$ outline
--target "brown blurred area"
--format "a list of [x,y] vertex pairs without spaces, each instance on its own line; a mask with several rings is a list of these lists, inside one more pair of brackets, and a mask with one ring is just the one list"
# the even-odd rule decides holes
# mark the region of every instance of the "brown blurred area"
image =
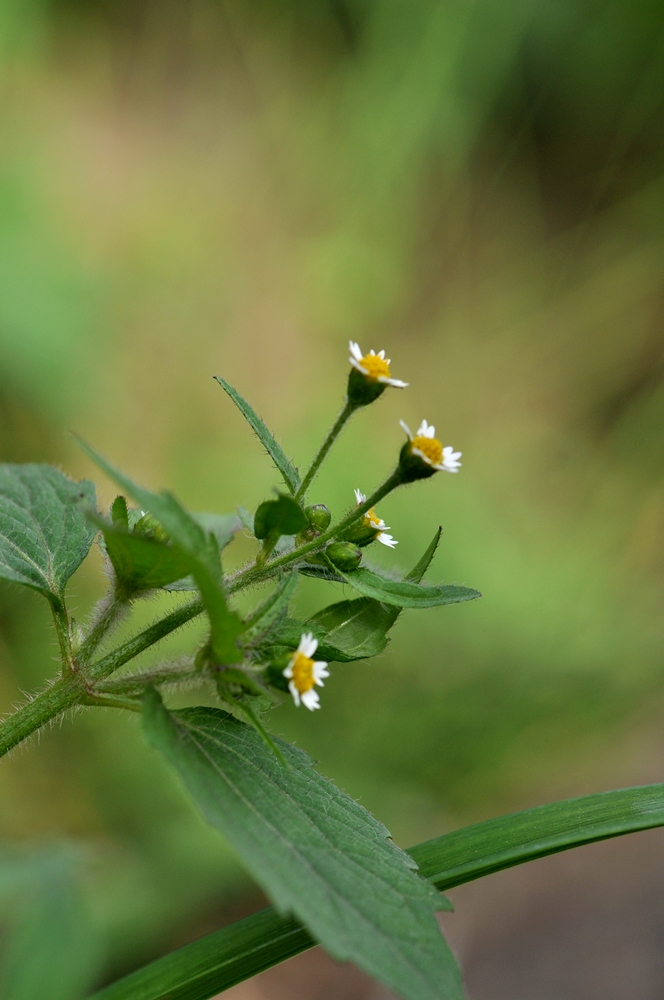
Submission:
[[[411,382],[359,416],[340,440],[311,497],[338,512],[384,476],[403,441],[398,422],[428,420],[463,454],[463,470],[396,494],[379,510],[400,542],[397,551],[375,554],[383,567],[409,568],[442,523],[443,541],[430,577],[478,587],[482,602],[402,616],[389,649],[375,662],[335,666],[321,712],[307,716],[284,703],[270,725],[320,761],[320,770],[373,810],[403,847],[472,821],[566,796],[661,779],[664,554],[663,11],[658,3],[414,0],[226,0],[10,3],[0,11],[0,461],[52,461],[76,476],[98,476],[66,434],[73,428],[141,483],[173,489],[193,509],[225,512],[258,505],[276,483],[269,462],[211,376],[221,373],[250,399],[298,465],[305,465],[341,404],[347,370],[347,340],[388,352],[395,376]],[[225,844],[203,823],[122,713],[81,713],[14,754],[0,769],[0,838],[13,849],[71,840],[86,849],[84,891],[102,943],[98,985],[260,905],[260,895]],[[664,843],[655,831],[561,855],[458,889],[445,928],[464,965],[471,1000],[660,998]],[[54,672],[55,645],[38,598],[4,587],[0,591],[0,703],[4,712]],[[357,972],[312,951],[225,994],[237,998],[384,997]],[[92,555],[71,583],[70,606],[83,619],[104,587],[99,557]],[[298,600],[304,614],[336,599],[310,580]],[[229,567],[250,556],[251,542],[228,549]],[[100,505],[113,500],[113,486],[99,477]],[[153,603],[131,623],[139,628],[160,609]]]

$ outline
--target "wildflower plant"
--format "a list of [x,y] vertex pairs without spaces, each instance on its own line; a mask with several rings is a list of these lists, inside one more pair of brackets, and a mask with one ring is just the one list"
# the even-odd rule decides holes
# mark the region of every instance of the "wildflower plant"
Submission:
[[[384,351],[364,353],[351,341],[346,403],[302,477],[247,401],[222,378],[216,379],[245,417],[282,477],[282,486],[250,515],[191,513],[168,491],[155,493],[135,483],[79,438],[82,449],[121,490],[108,512],[99,512],[92,482],[74,482],[56,468],[33,464],[0,466],[0,578],[38,591],[50,604],[61,658],[61,674],[0,725],[0,756],[74,707],[111,707],[140,714],[146,739],[174,770],[205,818],[225,836],[275,905],[145,967],[94,995],[99,1000],[202,1000],[318,942],[337,959],[350,960],[407,1000],[461,1000],[462,976],[436,922],[435,912],[451,908],[440,890],[520,862],[603,837],[664,824],[664,792],[659,785],[562,802],[469,827],[403,851],[394,845],[387,830],[367,811],[319,773],[307,755],[269,732],[270,709],[283,697],[310,711],[324,708],[324,682],[336,683],[334,664],[362,660],[381,653],[402,610],[427,608],[478,599],[478,591],[455,584],[423,584],[441,537],[440,527],[414,567],[403,576],[382,574],[365,563],[366,549],[377,541],[393,550],[397,542],[375,509],[393,490],[441,472],[459,472],[461,453],[435,439],[435,429],[424,420],[415,435],[402,423],[407,436],[391,472],[369,496],[355,488],[355,503],[335,520],[326,504],[307,504],[307,492],[342,428],[355,411],[375,402],[388,387],[404,389],[408,384],[392,377]],[[110,588],[83,629],[71,618],[65,586],[96,540],[104,553]],[[206,621],[205,637],[188,657],[142,670],[126,668],[136,657],[199,616]],[[160,591],[183,592],[187,599],[146,628],[113,646],[114,631],[137,603]],[[291,608],[301,575],[346,585],[357,595],[330,604],[304,621]],[[221,556],[243,525],[255,538],[254,558],[236,572],[224,573]],[[170,692],[193,682],[210,688],[219,705],[171,710],[164,702]],[[234,598],[268,582],[272,592],[242,616]]]

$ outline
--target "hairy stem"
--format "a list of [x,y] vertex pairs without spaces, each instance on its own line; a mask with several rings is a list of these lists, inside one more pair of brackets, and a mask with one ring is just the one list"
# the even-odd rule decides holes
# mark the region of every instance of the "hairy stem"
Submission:
[[309,486],[313,480],[332,445],[338,436],[345,424],[358,406],[352,403],[348,399],[313,460],[295,496],[295,500],[303,499]]
[[71,678],[74,673],[74,661],[71,640],[70,624],[69,619],[64,603],[59,603],[52,602],[51,608],[58,641],[62,666],[62,678]]
[[70,708],[80,703],[82,696],[82,690],[79,682],[68,678],[61,678],[6,719],[0,726],[0,756],[2,756],[30,735]]
[[77,658],[79,666],[84,668],[91,658],[109,631],[128,613],[130,605],[128,601],[118,599],[112,588],[98,603],[93,613],[90,629],[80,648]]
[[204,606],[202,600],[196,599],[172,612],[123,644],[92,665],[88,672],[88,676],[94,679],[107,677],[120,667],[169,634],[193,619],[203,612]]

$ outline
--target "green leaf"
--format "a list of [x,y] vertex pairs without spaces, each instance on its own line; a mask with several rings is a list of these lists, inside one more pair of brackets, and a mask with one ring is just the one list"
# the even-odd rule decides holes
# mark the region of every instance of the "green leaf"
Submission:
[[101,517],[91,514],[90,518],[102,531],[106,551],[116,573],[118,589],[128,597],[134,593],[163,587],[188,575],[191,569],[190,559],[179,547],[166,544],[155,539],[116,528]]
[[369,598],[365,597],[359,599],[340,602],[329,606],[316,614],[307,622],[305,627],[314,626],[325,631],[324,645],[329,645],[344,653],[344,662],[374,656],[383,651],[389,642],[386,634],[394,624],[399,614],[399,609]]
[[405,580],[401,581],[387,578],[365,567],[361,567],[349,573],[338,571],[345,581],[363,595],[402,608],[425,608],[434,606],[451,604],[475,599],[482,596],[479,592],[462,586],[452,585],[423,586]]
[[71,851],[59,849],[43,852],[30,858],[16,859],[4,858],[0,859],[0,885],[8,894],[10,929],[3,948],[0,988],[2,1000],[83,1000],[99,970],[101,955],[97,936],[81,891],[79,871],[80,859]]
[[300,484],[300,478],[298,472],[285,455],[282,449],[264,423],[245,399],[227,382],[221,376],[215,376],[216,381],[220,384],[238,408],[248,422],[254,432],[267,451],[283,478],[291,494],[295,494]]
[[[302,631],[312,630],[319,639],[319,654],[332,661],[348,662],[377,655],[385,649],[389,641],[387,633],[394,625],[400,613],[400,607],[368,597],[333,604],[314,615],[309,621],[301,624]],[[436,551],[442,532],[440,527],[427,549],[416,565],[406,576],[407,581],[419,583],[430,564]],[[285,628],[283,635],[289,635],[289,644],[293,636]]]
[[[192,512],[191,515],[205,531],[214,535],[217,541],[220,553],[231,542],[242,526],[241,520],[235,515],[226,515],[210,513]],[[191,591],[196,590],[196,583],[193,577],[188,576],[183,579],[179,579],[172,583],[166,584],[163,588],[169,591]]]
[[295,500],[280,493],[276,499],[265,501],[259,505],[254,518],[254,533],[256,538],[260,540],[285,535],[296,535],[307,527],[308,522],[303,510]]
[[405,580],[418,584],[420,583],[424,575],[429,567],[438,547],[442,533],[442,526],[439,526],[431,542],[420,559],[410,572],[406,575]]
[[244,628],[240,618],[228,608],[224,587],[218,544],[214,534],[205,531],[195,518],[184,509],[173,495],[165,491],[157,494],[135,484],[131,479],[115,468],[80,438],[75,438],[87,455],[143,509],[148,511],[157,519],[173,542],[185,555],[208,614],[211,628],[210,646],[213,653],[220,663],[240,662],[242,654],[235,641]]
[[0,578],[30,587],[45,595],[54,605],[61,606],[65,585],[88,553],[97,531],[87,520],[83,506],[94,506],[96,502],[94,485],[88,481],[74,482],[58,470],[46,465],[30,464],[22,465],[0,464]]
[[[664,784],[655,784],[557,802],[460,829],[411,848],[407,851],[420,865],[420,874],[428,878],[440,889],[446,889],[524,862],[589,843],[664,825]],[[204,937],[156,961],[96,994],[92,1000],[207,1000],[215,994],[311,947],[316,943],[297,920],[291,917],[280,917],[271,906],[251,916]]]
[[297,570],[283,575],[274,592],[245,619],[245,624],[248,636],[256,636],[263,635],[270,630],[279,619],[286,614],[287,608],[297,586],[298,580]]
[[144,721],[148,739],[171,763],[208,821],[222,832],[281,912],[294,912],[312,934],[335,958],[352,961],[409,1000],[462,998],[459,972],[434,919],[434,910],[445,907],[445,901],[414,873],[411,861],[389,839],[389,832],[357,803],[316,772],[310,759],[301,751],[280,740],[275,740],[291,767],[282,767],[254,730],[219,710],[203,707],[168,713],[154,689],[145,698]]

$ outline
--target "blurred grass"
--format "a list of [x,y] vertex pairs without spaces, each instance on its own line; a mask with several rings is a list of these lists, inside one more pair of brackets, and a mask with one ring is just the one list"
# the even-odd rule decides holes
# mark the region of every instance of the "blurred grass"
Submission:
[[[431,577],[477,586],[486,596],[476,604],[402,616],[389,650],[374,662],[334,668],[320,713],[305,715],[286,704],[274,713],[272,725],[320,759],[322,769],[377,811],[405,844],[452,824],[592,785],[611,786],[641,727],[657,717],[662,695],[664,335],[662,331],[662,105],[664,14],[657,3],[567,3],[362,0],[95,4],[6,0],[0,8],[3,108],[0,132],[0,459],[54,461],[78,476],[95,474],[65,435],[73,427],[137,479],[151,486],[169,485],[193,508],[224,511],[261,502],[276,481],[268,462],[211,376],[221,373],[252,401],[298,464],[305,464],[341,403],[348,337],[389,353],[395,375],[412,383],[354,419],[311,495],[338,511],[385,475],[402,441],[398,418],[416,425],[425,416],[465,457],[461,476],[440,476],[389,498],[380,510],[401,545],[374,555],[383,565],[411,566],[440,522],[445,534]],[[108,975],[256,903],[244,875],[141,743],[134,720],[110,713],[81,714],[2,765],[0,833],[8,842],[73,836],[95,847],[90,896],[108,941]],[[5,709],[53,672],[55,647],[38,599],[3,588],[0,597],[0,689]],[[83,617],[102,588],[99,560],[91,559],[74,581],[71,606]],[[311,580],[299,598],[305,611],[333,599]],[[247,558],[251,544],[241,538],[228,560]]]

